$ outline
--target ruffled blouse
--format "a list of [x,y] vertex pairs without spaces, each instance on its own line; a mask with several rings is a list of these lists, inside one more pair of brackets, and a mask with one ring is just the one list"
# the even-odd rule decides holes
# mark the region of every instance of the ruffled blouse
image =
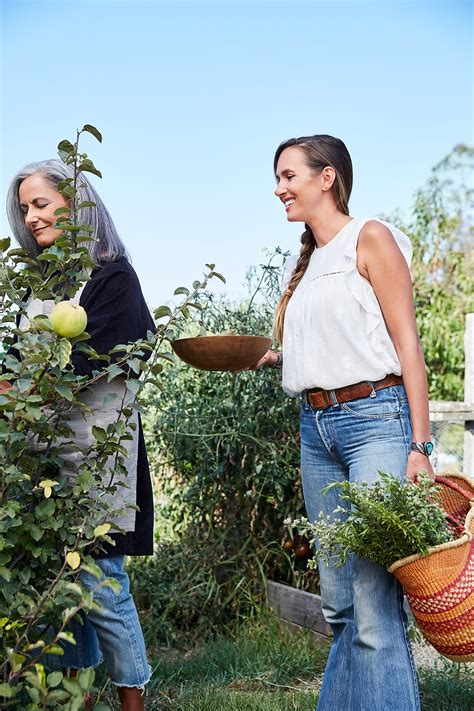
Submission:
[[[395,348],[387,330],[380,306],[371,285],[359,272],[356,266],[358,237],[363,226],[369,219],[353,219],[326,245],[314,250],[307,269],[288,303],[284,321],[282,383],[284,391],[292,397],[298,397],[304,390],[318,387],[329,390],[350,385],[365,380],[376,381],[391,373],[401,375],[401,369]],[[408,264],[411,262],[412,250],[409,238],[399,230],[386,222],[378,220],[389,228]],[[284,279],[288,280],[295,265],[294,257],[288,264]]]

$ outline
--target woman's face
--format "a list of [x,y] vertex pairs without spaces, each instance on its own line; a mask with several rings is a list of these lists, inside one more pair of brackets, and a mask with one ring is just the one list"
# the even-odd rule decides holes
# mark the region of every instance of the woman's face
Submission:
[[287,215],[288,221],[299,221],[309,223],[321,199],[323,192],[323,181],[321,173],[317,174],[306,164],[304,151],[296,145],[283,150],[278,160],[276,173],[277,183],[275,194],[283,202]]
[[63,230],[54,227],[59,217],[54,214],[57,209],[69,206],[68,202],[47,180],[44,175],[37,173],[23,180],[19,188],[19,197],[20,207],[24,215],[26,228],[33,236],[40,247],[45,248],[51,246]]

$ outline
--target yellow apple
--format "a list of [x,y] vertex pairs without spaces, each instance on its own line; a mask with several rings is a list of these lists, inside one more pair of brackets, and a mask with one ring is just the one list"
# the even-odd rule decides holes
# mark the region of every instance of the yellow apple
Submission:
[[55,305],[50,315],[50,321],[55,332],[62,337],[73,338],[83,333],[87,324],[87,314],[83,307],[70,301],[63,301]]

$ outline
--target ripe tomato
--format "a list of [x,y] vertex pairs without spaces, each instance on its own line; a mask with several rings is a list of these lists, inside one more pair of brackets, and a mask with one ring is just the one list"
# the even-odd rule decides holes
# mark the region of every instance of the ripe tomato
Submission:
[[294,540],[290,538],[287,538],[282,544],[282,548],[287,551],[291,551],[294,547]]
[[304,543],[301,543],[295,550],[295,556],[298,558],[305,558],[309,557],[310,553],[310,549],[308,544]]

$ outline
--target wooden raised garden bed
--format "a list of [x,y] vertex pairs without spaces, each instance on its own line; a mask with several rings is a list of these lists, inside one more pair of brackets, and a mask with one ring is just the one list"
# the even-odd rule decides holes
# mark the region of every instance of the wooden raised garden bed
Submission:
[[272,581],[267,581],[267,592],[268,604],[270,608],[279,618],[293,627],[308,629],[317,634],[327,637],[333,636],[330,626],[326,622],[323,616],[321,608],[321,599],[319,595],[296,589],[290,586]]

